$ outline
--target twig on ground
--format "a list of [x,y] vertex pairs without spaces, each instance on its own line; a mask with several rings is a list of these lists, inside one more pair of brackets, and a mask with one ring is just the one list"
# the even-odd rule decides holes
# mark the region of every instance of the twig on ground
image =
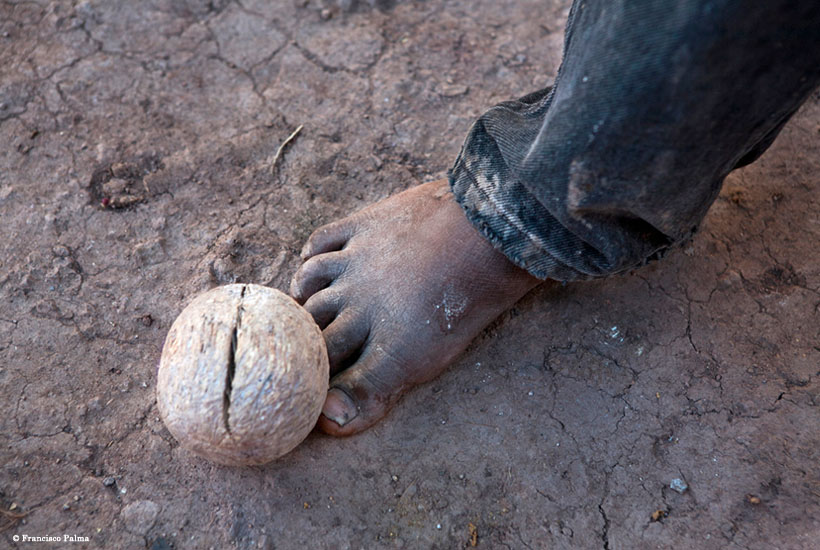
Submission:
[[23,518],[28,515],[28,512],[18,512],[20,513],[0,509],[0,515],[3,521],[0,524],[0,532],[6,531],[8,529],[14,526],[19,521]]
[[282,143],[278,148],[273,159],[271,166],[271,172],[275,171],[277,163],[282,155],[285,147],[299,134],[303,127],[303,125],[299,125]]

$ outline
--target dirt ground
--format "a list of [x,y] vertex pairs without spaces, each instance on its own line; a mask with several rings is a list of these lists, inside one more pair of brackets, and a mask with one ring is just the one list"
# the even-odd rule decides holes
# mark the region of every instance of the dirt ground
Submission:
[[[383,422],[360,436],[340,440],[313,433],[296,451],[269,466],[243,469],[216,467],[180,449],[159,419],[155,399],[156,368],[165,333],[186,302],[204,290],[233,281],[262,283],[285,290],[298,264],[298,250],[314,228],[416,183],[445,174],[472,120],[488,106],[549,84],[558,67],[568,2],[555,0],[470,0],[384,1],[276,0],[0,1],[0,529],[0,547],[200,549],[545,548],[817,548],[820,531],[820,184],[820,96],[814,94],[759,163],[731,174],[695,241],[656,264],[615,279],[534,292],[486,331],[447,374],[409,394]],[[23,536],[86,536],[90,542],[26,542]],[[304,127],[273,166],[276,149],[300,125]]]

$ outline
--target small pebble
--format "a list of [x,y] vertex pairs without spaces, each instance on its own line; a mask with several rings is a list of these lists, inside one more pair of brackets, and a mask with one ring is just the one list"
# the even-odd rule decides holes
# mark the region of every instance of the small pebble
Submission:
[[453,84],[444,84],[438,87],[439,94],[445,97],[455,97],[467,94],[469,91],[469,87],[465,85]]
[[670,488],[681,494],[685,492],[688,488],[686,482],[679,478],[674,478],[670,484]]
[[114,485],[115,483],[115,478],[110,476],[105,478],[104,477],[103,484],[104,486],[109,487]]

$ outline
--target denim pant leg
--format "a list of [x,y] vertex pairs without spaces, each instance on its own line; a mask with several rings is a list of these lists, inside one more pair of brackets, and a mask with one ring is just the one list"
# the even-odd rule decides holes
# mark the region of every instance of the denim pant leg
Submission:
[[554,87],[495,106],[475,122],[450,174],[451,189],[474,225],[511,260],[539,278],[567,281],[606,276],[640,266],[693,235],[731,169],[756,160],[820,81],[820,3],[815,0],[767,0],[763,2],[708,0],[576,0],[571,9],[565,36],[564,56]]

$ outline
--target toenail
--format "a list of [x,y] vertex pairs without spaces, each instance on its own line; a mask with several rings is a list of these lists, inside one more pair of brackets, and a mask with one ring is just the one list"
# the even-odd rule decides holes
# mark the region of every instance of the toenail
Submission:
[[322,412],[325,417],[342,427],[344,426],[358,415],[358,410],[353,400],[344,391],[339,388],[330,388]]

